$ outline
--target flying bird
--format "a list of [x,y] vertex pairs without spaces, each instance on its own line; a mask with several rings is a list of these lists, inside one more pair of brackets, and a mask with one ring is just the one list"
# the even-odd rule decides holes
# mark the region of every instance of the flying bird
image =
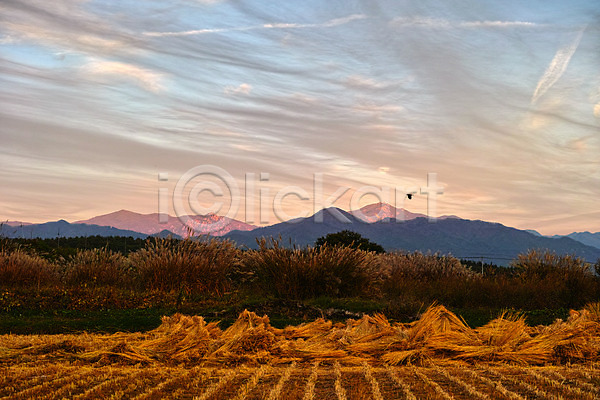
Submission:
[[412,199],[412,194],[410,193],[408,193],[407,196],[409,200]]

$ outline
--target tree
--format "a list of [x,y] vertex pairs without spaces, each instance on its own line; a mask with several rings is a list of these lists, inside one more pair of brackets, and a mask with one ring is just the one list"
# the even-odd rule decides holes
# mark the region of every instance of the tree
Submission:
[[358,233],[346,230],[335,233],[327,234],[326,236],[318,238],[314,246],[318,248],[324,245],[332,246],[349,247],[372,252],[381,253],[385,252],[384,248],[379,244],[372,242],[368,239],[363,237]]

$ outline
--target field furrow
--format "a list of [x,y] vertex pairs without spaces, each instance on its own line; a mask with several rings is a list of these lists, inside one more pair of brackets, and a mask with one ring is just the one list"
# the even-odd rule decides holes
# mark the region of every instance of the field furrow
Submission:
[[397,366],[375,365],[365,362],[358,364],[345,365],[337,361],[331,362],[316,362],[310,363],[293,362],[281,365],[236,365],[224,367],[196,365],[163,366],[153,365],[76,365],[65,362],[44,363],[37,366],[27,365],[21,370],[18,363],[4,369],[2,379],[8,385],[1,388],[2,399],[107,399],[220,399],[270,399],[302,400],[317,399],[360,400],[404,399],[413,400],[424,398],[439,399],[505,399],[520,400],[528,398],[553,399],[596,399],[600,389],[595,380],[600,371],[599,366],[589,366],[585,369],[552,366],[529,368],[504,364],[479,364],[471,365],[455,362],[423,366]]

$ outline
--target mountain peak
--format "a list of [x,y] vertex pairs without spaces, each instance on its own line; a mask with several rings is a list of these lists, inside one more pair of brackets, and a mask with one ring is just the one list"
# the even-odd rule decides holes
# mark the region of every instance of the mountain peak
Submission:
[[364,206],[358,210],[354,210],[350,212],[354,217],[365,222],[371,223],[387,219],[410,220],[423,217],[423,218],[427,218],[426,214],[413,213],[403,208],[398,209],[387,203],[379,202]]
[[311,217],[308,217],[316,221],[327,221],[336,220],[343,223],[350,223],[355,221],[356,219],[352,214],[337,207],[333,206],[331,207],[325,208],[317,212]]
[[197,235],[208,234],[215,236],[221,236],[233,230],[238,230],[247,231],[255,228],[255,226],[239,221],[220,216],[212,213],[205,215],[187,215],[180,218],[169,216],[166,222],[160,222],[158,213],[148,214],[142,214],[123,209],[114,212],[75,222],[78,224],[92,224],[130,230],[150,235],[159,234],[163,231],[169,231],[181,237],[187,237],[189,234],[188,226],[192,227]]

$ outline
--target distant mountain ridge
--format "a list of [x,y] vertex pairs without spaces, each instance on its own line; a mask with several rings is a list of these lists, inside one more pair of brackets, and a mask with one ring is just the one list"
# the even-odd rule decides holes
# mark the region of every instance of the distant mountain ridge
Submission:
[[[165,230],[172,232],[181,237],[187,237],[189,234],[189,228],[182,222],[180,218],[169,216],[166,223],[159,223],[159,213],[145,214],[141,214],[126,210],[120,210],[120,211],[98,216],[85,220],[76,221],[75,224],[93,224],[140,232],[148,235],[152,235]],[[256,228],[255,226],[233,219],[212,214],[204,215],[185,216],[181,219],[187,219],[187,223],[194,228],[194,235],[200,235],[209,234],[213,236],[221,236],[228,233],[233,230],[248,231]]]
[[[379,203],[374,203],[364,206],[357,210],[351,210],[349,213],[355,217],[365,222],[371,223],[389,219],[394,219],[398,221],[406,221],[418,218],[428,218],[427,214],[413,213],[403,208],[397,208],[387,203],[377,202]],[[460,218],[452,215],[448,216],[445,215],[437,218],[437,219]]]
[[[49,222],[39,224],[33,224],[20,226],[3,226],[0,231],[0,235],[11,238],[39,238],[44,239],[60,237],[108,236],[121,236],[139,238],[146,238],[150,235],[134,231],[119,229],[112,227],[89,224],[72,224],[64,220]],[[164,236],[165,232],[157,232],[155,236]]]
[[357,210],[351,210],[350,213],[356,218],[365,222],[371,223],[389,219],[395,219],[404,221],[406,220],[410,220],[421,217],[427,217],[427,215],[417,213],[413,213],[403,208],[398,209],[389,204],[378,202],[380,203],[375,203],[364,206]]
[[9,221],[0,221],[0,224],[2,224],[13,227],[23,226],[28,225],[32,225],[32,224],[28,222],[16,221],[11,221],[7,220]]
[[[431,252],[439,252],[453,255],[460,258],[474,258],[502,265],[506,265],[519,254],[524,253],[531,249],[548,249],[561,254],[575,254],[591,262],[600,258],[600,249],[583,244],[570,238],[555,238],[541,237],[525,231],[507,227],[502,224],[456,218],[437,219],[434,223],[425,218],[419,217],[402,222],[386,219],[371,223],[367,223],[348,212],[333,207],[321,211],[310,217],[299,219],[292,223],[285,222],[245,232],[233,231],[224,236],[240,245],[256,248],[256,239],[262,237],[282,238],[283,245],[291,244],[302,246],[314,244],[317,238],[346,229],[356,232],[381,245],[388,251],[395,250]],[[344,217],[349,222],[343,222],[336,218],[336,214]]]
[[[398,209],[386,203],[375,203],[350,212],[333,207],[319,211],[311,217],[301,218],[264,227],[258,227],[239,221],[211,214],[203,216],[190,216],[188,220],[198,228],[195,236],[205,233],[230,239],[241,245],[252,248],[256,247],[256,239],[262,237],[283,238],[283,244],[312,245],[319,237],[346,229],[354,231],[390,250],[396,250],[450,253],[458,257],[477,259],[504,265],[519,254],[532,249],[549,249],[561,254],[576,254],[593,263],[600,258],[600,233],[574,232],[565,236],[544,237],[534,230],[525,231],[490,222],[468,220],[453,216],[442,216],[432,223],[425,214],[413,213],[402,208]],[[82,236],[129,236],[140,238],[154,236],[182,238],[188,236],[188,229],[178,218],[170,216],[165,224],[159,223],[159,214],[142,214],[124,210],[115,212],[72,223],[63,220],[39,224],[11,221],[0,224],[0,236],[29,238],[34,237],[48,238]]]
[[587,245],[600,249],[600,232],[593,233],[585,231],[587,232],[574,232],[565,236]]

